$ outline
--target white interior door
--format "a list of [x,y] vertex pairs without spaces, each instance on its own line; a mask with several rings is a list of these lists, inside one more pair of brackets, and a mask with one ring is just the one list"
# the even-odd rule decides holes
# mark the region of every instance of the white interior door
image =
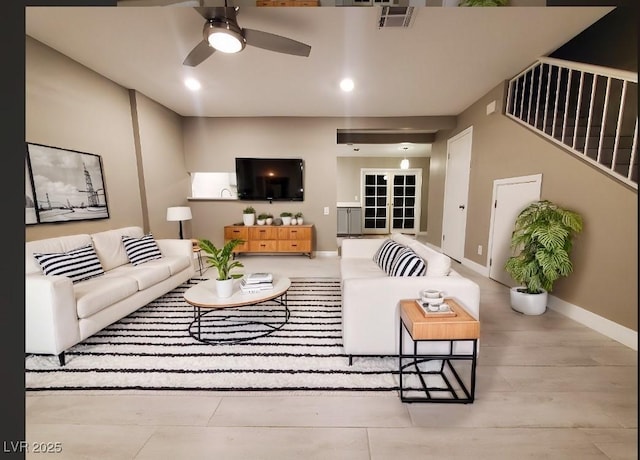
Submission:
[[504,266],[507,260],[511,255],[510,241],[516,217],[527,205],[540,199],[542,174],[495,180],[493,188],[493,203],[490,228],[490,236],[488,245],[489,263],[489,277],[508,286],[513,286],[515,282],[505,270]]
[[459,261],[463,260],[466,229],[467,206],[472,142],[472,126],[447,141],[447,154],[443,216],[442,251],[453,259]]

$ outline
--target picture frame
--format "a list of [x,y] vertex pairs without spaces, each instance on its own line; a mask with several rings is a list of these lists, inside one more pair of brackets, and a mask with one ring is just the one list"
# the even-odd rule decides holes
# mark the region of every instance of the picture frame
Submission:
[[109,212],[101,157],[95,154],[57,147],[33,143],[27,143],[27,163],[34,199],[37,223],[58,223],[109,218]]
[[36,206],[35,199],[33,184],[33,180],[30,167],[27,156],[25,156],[25,224],[30,225],[39,223],[38,215]]

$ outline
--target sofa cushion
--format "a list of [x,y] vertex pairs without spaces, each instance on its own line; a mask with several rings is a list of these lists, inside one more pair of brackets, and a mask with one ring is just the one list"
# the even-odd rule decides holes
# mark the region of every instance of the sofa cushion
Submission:
[[138,285],[135,279],[130,277],[116,275],[111,271],[99,278],[89,279],[76,284],[74,288],[77,304],[76,303],[77,314],[79,318],[87,318],[100,311],[111,306],[115,303],[128,297],[134,294],[138,291]]
[[348,258],[346,259],[342,259],[340,265],[341,278],[342,280],[354,278],[360,279],[361,278],[382,278],[388,275],[369,258]]
[[406,277],[411,276],[415,277],[420,276],[424,276],[427,270],[427,267],[423,259],[416,254],[411,248],[404,248],[395,258],[389,273],[390,276],[401,276]]
[[449,275],[451,268],[451,259],[445,254],[438,252],[419,242],[415,241],[408,246],[426,262],[427,266],[426,276],[445,276]]
[[140,237],[144,234],[142,228],[138,227],[126,227],[97,233],[90,235],[99,258],[105,271],[108,271],[116,267],[129,263],[121,238],[124,235],[135,237]]
[[171,275],[172,276],[180,272],[189,267],[192,263],[192,258],[187,256],[164,256],[160,259],[150,261],[144,264],[144,267],[156,267],[154,266],[168,267]]
[[50,238],[32,241],[25,243],[25,274],[30,274],[43,273],[39,263],[33,256],[34,252],[42,253],[67,252],[93,243],[90,234],[78,234],[73,235]]
[[379,248],[374,255],[373,260],[379,267],[387,273],[389,273],[394,260],[399,252],[405,247],[390,239],[386,239]]
[[162,254],[151,233],[150,233],[139,238],[128,236],[121,236],[122,240],[129,262],[135,266],[154,260],[162,258]]
[[138,286],[138,290],[143,290],[152,286],[170,277],[171,275],[170,268],[168,264],[152,266],[150,264],[146,264],[138,266],[133,266],[132,264],[128,264],[116,268],[111,271],[114,275],[124,276],[135,279]]
[[87,279],[105,274],[103,268],[92,245],[87,245],[82,247],[65,252],[59,253],[33,253],[33,257],[38,261],[45,275],[60,275],[68,277],[75,283]]

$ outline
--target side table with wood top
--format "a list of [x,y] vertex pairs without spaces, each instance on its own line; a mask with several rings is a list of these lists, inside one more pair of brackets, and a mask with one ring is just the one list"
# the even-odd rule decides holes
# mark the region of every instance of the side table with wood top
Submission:
[[[415,299],[400,300],[399,366],[399,386],[401,402],[460,403],[472,403],[475,397],[476,367],[480,323],[462,305],[451,298],[446,298],[446,302],[455,315],[451,313],[444,315],[424,313]],[[418,342],[448,342],[448,353],[418,354]],[[454,343],[471,342],[473,348],[470,353],[454,352]],[[468,384],[464,382],[457,367],[461,364],[470,364]],[[403,329],[407,331],[413,343],[411,353],[404,350],[404,333]],[[434,370],[425,370],[425,363],[440,361]],[[409,379],[413,380],[412,385],[406,385]]]

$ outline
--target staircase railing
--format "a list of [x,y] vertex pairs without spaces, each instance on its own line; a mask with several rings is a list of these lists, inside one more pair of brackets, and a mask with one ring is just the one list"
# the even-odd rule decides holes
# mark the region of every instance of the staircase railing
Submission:
[[540,59],[509,81],[506,110],[506,115],[540,134],[637,191],[638,185],[638,167],[637,142],[638,132],[637,73],[545,57]]

